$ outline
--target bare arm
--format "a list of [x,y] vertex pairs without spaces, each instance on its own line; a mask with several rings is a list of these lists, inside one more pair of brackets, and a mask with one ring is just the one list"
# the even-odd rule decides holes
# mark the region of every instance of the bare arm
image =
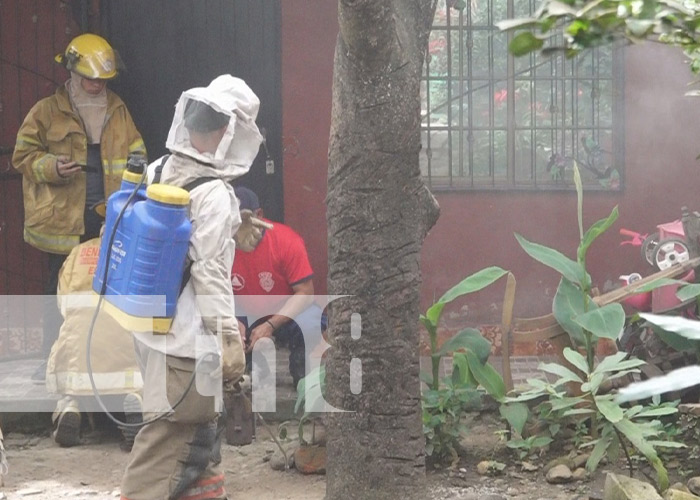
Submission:
[[309,279],[296,284],[292,288],[294,293],[291,295],[278,312],[270,317],[251,331],[250,340],[247,350],[251,352],[255,344],[259,339],[272,337],[273,333],[282,326],[290,321],[306,309],[313,303],[314,289],[313,280]]

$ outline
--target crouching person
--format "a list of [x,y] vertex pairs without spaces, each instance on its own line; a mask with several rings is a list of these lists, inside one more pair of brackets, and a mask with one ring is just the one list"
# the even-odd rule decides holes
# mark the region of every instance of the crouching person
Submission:
[[201,388],[208,387],[221,394],[222,380],[236,382],[243,373],[245,364],[243,348],[238,328],[229,276],[234,254],[234,235],[241,222],[237,201],[229,181],[247,172],[257,153],[262,138],[255,124],[259,103],[258,98],[243,81],[227,74],[215,79],[208,87],[192,89],[183,93],[178,102],[166,145],[172,154],[156,161],[148,168],[151,181],[182,187],[190,192],[189,215],[192,225],[187,261],[186,283],[178,299],[173,322],[167,335],[135,333],[137,354],[144,374],[144,426],[137,435],[122,482],[121,500],[193,500],[226,499],[223,471],[219,467],[222,426],[216,426],[222,401]]
[[[62,395],[52,416],[53,424],[52,437],[57,444],[66,447],[80,444],[81,412],[83,404],[93,400],[94,392],[90,378],[91,374],[99,395],[109,401],[110,411],[116,409],[113,405],[125,406],[127,422],[136,425],[141,421],[141,400],[142,378],[133,348],[132,334],[124,329],[106,313],[101,311],[96,319],[89,342],[88,338],[95,309],[95,297],[92,291],[92,283],[100,248],[100,238],[93,238],[73,248],[60,269],[57,293],[58,305],[64,320],[57,339],[52,346],[47,363],[46,384],[48,392]],[[134,427],[122,427],[123,449],[130,450],[135,433]],[[88,373],[87,358],[89,348],[92,374]],[[97,212],[104,217],[103,211],[98,207]]]

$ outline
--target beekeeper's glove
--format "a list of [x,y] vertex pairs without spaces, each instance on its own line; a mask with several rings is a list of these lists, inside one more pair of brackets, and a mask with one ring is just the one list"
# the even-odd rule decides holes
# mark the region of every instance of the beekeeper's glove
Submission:
[[264,229],[272,229],[273,225],[254,216],[251,210],[246,209],[239,211],[243,222],[234,236],[236,247],[246,252],[251,252],[255,249],[262,237]]
[[224,335],[222,341],[222,377],[224,382],[235,382],[239,380],[244,373],[246,364],[242,341],[240,335]]
[[216,379],[222,379],[224,383],[233,383],[238,382],[244,373],[246,365],[244,347],[242,337],[245,333],[243,325],[238,321],[235,322],[243,329],[241,330],[237,327],[231,332],[224,333],[221,337],[221,357],[217,356],[214,365],[209,372],[211,378]]

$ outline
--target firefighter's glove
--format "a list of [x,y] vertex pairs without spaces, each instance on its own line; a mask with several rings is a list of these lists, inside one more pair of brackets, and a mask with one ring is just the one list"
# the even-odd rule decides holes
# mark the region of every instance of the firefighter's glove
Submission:
[[262,238],[264,229],[272,229],[273,225],[254,216],[251,210],[244,209],[240,211],[242,222],[238,230],[234,236],[237,248],[247,252],[252,252],[256,247]]

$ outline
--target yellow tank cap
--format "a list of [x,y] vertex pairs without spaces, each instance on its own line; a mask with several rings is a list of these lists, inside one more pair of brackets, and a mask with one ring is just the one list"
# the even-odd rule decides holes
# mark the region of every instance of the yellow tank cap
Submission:
[[125,170],[122,179],[126,181],[134,184],[138,184],[140,182],[142,175],[135,172],[132,172],[128,170]]
[[174,186],[163,184],[152,184],[147,189],[146,193],[148,198],[159,202],[174,205],[188,205],[190,198],[189,193],[184,189]]

